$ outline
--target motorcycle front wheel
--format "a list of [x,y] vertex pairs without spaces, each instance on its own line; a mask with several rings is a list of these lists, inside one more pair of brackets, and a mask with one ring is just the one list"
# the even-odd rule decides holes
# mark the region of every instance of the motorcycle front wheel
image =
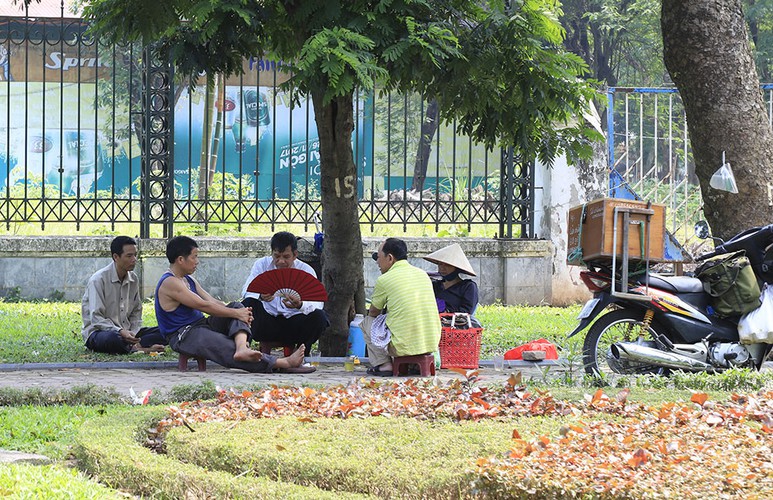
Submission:
[[644,311],[621,309],[606,313],[595,321],[588,331],[584,340],[583,351],[583,362],[586,373],[592,376],[603,378],[613,373],[620,374],[666,374],[666,369],[659,366],[638,362],[615,359],[611,353],[610,346],[617,342],[640,342],[649,347],[656,347],[654,340],[664,329],[655,320],[651,321],[649,327],[645,328],[643,323]]

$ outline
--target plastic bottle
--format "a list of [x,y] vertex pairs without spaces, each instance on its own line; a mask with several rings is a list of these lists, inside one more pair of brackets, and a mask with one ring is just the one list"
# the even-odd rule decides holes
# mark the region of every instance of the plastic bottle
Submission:
[[357,314],[350,324],[349,329],[348,348],[347,355],[350,356],[365,357],[365,344],[362,331],[360,324],[365,317],[361,314]]

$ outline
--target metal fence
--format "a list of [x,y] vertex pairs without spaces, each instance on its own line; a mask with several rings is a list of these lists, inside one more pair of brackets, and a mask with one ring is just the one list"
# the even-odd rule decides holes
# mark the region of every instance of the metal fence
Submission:
[[[245,60],[242,76],[201,78],[189,93],[189,82],[174,82],[171,69],[134,46],[108,46],[88,35],[83,20],[60,18],[0,18],[0,219],[7,230],[16,223],[35,223],[43,229],[52,224],[100,224],[113,230],[117,224],[138,224],[141,235],[170,234],[177,223],[192,223],[206,231],[217,225],[240,230],[254,224],[314,226],[320,210],[318,136],[310,99],[294,103],[280,86],[290,77],[272,60]],[[463,234],[477,227],[491,227],[501,237],[530,237],[533,233],[533,165],[505,151],[492,151],[455,132],[455,124],[437,124],[437,107],[414,95],[380,94],[358,94],[355,104],[355,129],[352,140],[358,176],[354,189],[359,197],[361,223],[372,230],[381,225],[420,226],[436,232],[445,229]]]
[[666,254],[677,260],[682,260],[680,246],[691,245],[694,240],[693,228],[695,223],[703,217],[701,195],[687,132],[686,116],[678,91],[674,88],[618,88],[608,88],[608,112],[607,117],[608,157],[610,172],[609,196],[628,198],[633,192],[636,198],[666,205],[666,228],[674,238],[667,239]]
[[[688,136],[685,111],[680,97],[676,88],[629,88],[618,87],[608,89],[608,127],[608,145],[610,176],[610,196],[625,197],[625,192],[634,192],[641,199],[665,204],[667,208],[667,228],[680,241],[687,244],[694,238],[693,231],[694,224],[703,217],[701,195]],[[773,124],[773,84],[763,84],[761,88],[768,108],[769,120]],[[721,161],[717,162],[717,168],[721,167]]]

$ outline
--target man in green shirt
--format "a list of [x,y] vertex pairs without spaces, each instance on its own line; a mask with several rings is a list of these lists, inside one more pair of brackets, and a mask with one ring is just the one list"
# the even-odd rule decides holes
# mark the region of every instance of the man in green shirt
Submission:
[[371,367],[367,372],[372,375],[387,376],[392,375],[392,357],[416,355],[435,352],[438,348],[441,332],[438,310],[431,282],[426,272],[408,263],[406,242],[396,238],[388,238],[379,246],[379,251],[373,254],[382,274],[377,280],[373,292],[369,314],[361,324],[363,331]]

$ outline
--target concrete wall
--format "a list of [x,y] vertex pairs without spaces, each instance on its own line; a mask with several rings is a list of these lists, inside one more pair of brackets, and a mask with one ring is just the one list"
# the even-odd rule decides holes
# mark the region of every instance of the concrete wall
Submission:
[[[420,258],[455,241],[461,245],[478,276],[473,279],[479,283],[481,304],[489,304],[498,301],[507,304],[550,304],[553,296],[552,263],[554,252],[552,242],[544,240],[513,240],[425,238],[405,238],[409,248],[410,262],[423,269],[436,271],[436,266]],[[29,237],[1,236],[0,241],[0,297],[15,293],[27,298],[47,298],[55,294],[63,294],[66,300],[80,300],[87,280],[94,272],[110,262],[109,245],[112,237]],[[201,260],[195,276],[209,293],[223,300],[237,299],[255,259],[269,253],[269,239],[219,238],[197,237]],[[139,240],[140,258],[136,271],[140,277],[144,297],[152,297],[157,280],[169,265],[164,254],[166,241],[159,239]],[[379,247],[381,239],[366,238],[363,243],[364,269],[367,293],[371,291],[380,271],[369,255]],[[312,257],[310,242],[300,241],[299,249],[303,257]]]
[[[535,175],[535,232],[536,238],[543,238],[551,241],[553,250],[552,260],[552,305],[561,306],[587,300],[591,295],[587,288],[579,278],[579,273],[583,268],[566,264],[568,238],[567,225],[569,209],[589,201],[606,196],[609,183],[606,143],[600,142],[594,145],[594,154],[592,160],[580,162],[576,165],[568,165],[565,157],[558,157],[552,166],[548,166],[537,164]],[[598,116],[586,118],[602,133]]]

